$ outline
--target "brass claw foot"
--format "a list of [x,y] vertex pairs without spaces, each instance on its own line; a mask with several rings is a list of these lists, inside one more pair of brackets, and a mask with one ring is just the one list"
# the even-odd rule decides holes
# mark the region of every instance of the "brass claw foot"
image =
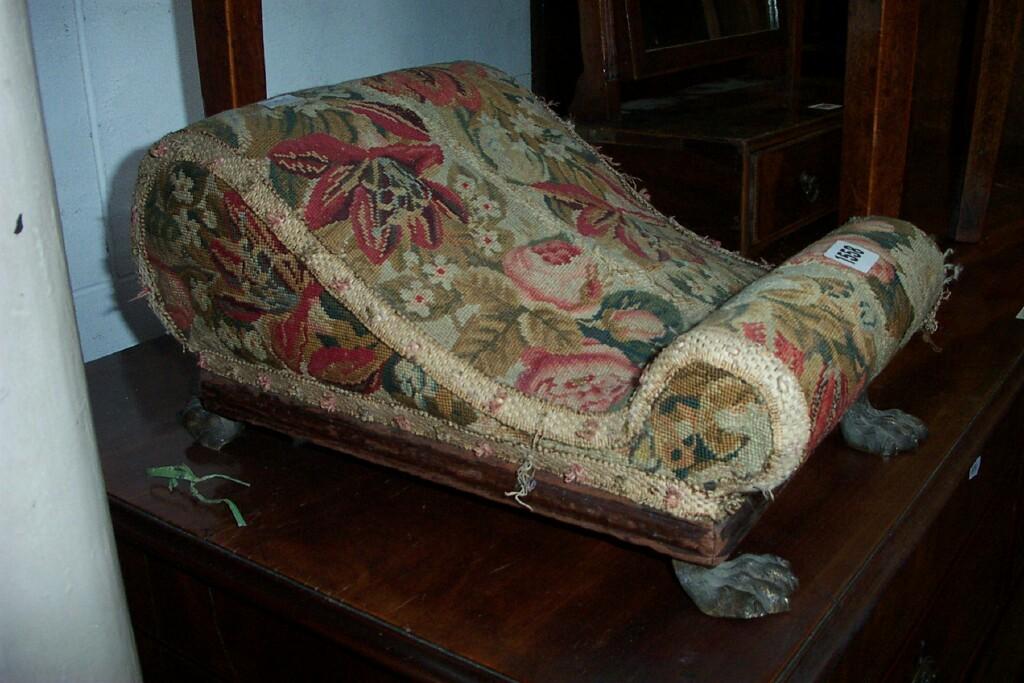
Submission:
[[915,448],[929,434],[925,424],[917,418],[897,409],[879,410],[870,405],[866,392],[847,410],[841,421],[841,431],[847,444],[857,450],[889,457],[899,452]]
[[673,566],[678,580],[686,592],[702,612],[710,616],[750,619],[787,611],[790,607],[789,598],[798,586],[798,581],[787,561],[775,555],[744,554],[713,567],[704,567],[673,559]]
[[193,397],[178,414],[179,421],[189,433],[200,445],[213,450],[218,451],[237,437],[242,431],[245,423],[233,421],[206,410],[202,405],[197,397]]

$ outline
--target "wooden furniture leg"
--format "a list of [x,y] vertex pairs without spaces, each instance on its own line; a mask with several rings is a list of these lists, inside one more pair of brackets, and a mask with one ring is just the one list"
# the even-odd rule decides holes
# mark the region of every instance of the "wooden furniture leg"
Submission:
[[191,0],[200,80],[205,112],[207,116],[262,100],[266,98],[266,87],[262,22],[262,0]]
[[905,169],[920,6],[920,0],[854,0],[850,2],[845,83],[844,137],[842,159],[843,172],[840,191],[840,221],[859,215],[886,214],[899,215]]
[[1014,64],[1018,47],[1024,4],[1021,0],[988,0],[980,9],[981,13],[970,81],[970,92],[968,96],[970,137],[959,177],[959,186],[954,194],[951,227],[952,237],[959,241],[975,242],[980,239],[990,196],[1002,138],[1002,131],[1013,80]]

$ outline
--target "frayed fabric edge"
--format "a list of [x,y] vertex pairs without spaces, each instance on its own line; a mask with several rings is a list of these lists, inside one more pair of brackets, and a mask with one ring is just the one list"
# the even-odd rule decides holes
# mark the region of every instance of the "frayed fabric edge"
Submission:
[[939,327],[937,316],[942,303],[949,299],[951,295],[950,285],[958,280],[962,274],[963,270],[962,264],[951,262],[954,253],[954,249],[947,249],[943,254],[943,282],[942,289],[934,305],[922,325],[922,338],[935,352],[941,352],[941,348],[934,342],[933,335],[938,331]]

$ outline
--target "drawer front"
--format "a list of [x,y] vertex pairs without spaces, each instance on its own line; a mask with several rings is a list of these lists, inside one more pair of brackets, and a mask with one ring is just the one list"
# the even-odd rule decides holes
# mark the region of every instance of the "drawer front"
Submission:
[[751,182],[750,195],[752,244],[762,244],[837,209],[841,147],[841,129],[832,129],[803,139],[762,150],[751,155]]
[[[1022,463],[1018,458],[1024,398],[1018,398],[980,448],[957,459],[959,482],[904,564],[887,580],[870,614],[851,638],[826,680],[835,682],[910,681],[930,670],[938,671],[941,680],[958,680],[995,618],[1010,583],[1016,503]],[[924,495],[933,499],[937,492],[926,491]]]
[[902,651],[884,679],[894,683],[925,681],[961,681],[996,619],[1000,608],[1010,596],[1008,557],[1011,549],[1013,526],[1006,519],[1013,514],[1012,499],[1004,498],[997,503],[976,528],[967,545],[954,561],[940,587],[935,593],[927,610],[915,628],[911,629]]
[[600,143],[601,151],[616,161],[621,171],[636,178],[649,193],[653,205],[661,212],[676,218],[680,224],[701,234],[720,240],[726,248],[740,249],[739,234],[741,195],[742,159],[738,150],[730,145],[693,141],[683,146],[661,147]]

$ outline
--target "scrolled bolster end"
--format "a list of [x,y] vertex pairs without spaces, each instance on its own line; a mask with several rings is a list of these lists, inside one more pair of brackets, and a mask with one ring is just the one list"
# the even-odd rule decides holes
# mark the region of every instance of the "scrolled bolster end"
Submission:
[[675,343],[659,361],[674,364],[651,408],[651,432],[664,441],[656,451],[681,478],[724,494],[756,490],[767,492],[785,481],[805,457],[839,422],[843,414],[894,355],[928,319],[942,295],[944,283],[943,256],[927,235],[905,221],[872,217],[850,222],[808,247],[742,291]]
[[681,338],[658,359],[668,367],[651,407],[649,426],[651,453],[656,454],[657,464],[698,489],[717,496],[756,491],[769,492],[781,483],[802,461],[809,431],[806,402],[797,381],[781,362],[762,347],[741,336],[722,330],[701,330],[700,326]]

